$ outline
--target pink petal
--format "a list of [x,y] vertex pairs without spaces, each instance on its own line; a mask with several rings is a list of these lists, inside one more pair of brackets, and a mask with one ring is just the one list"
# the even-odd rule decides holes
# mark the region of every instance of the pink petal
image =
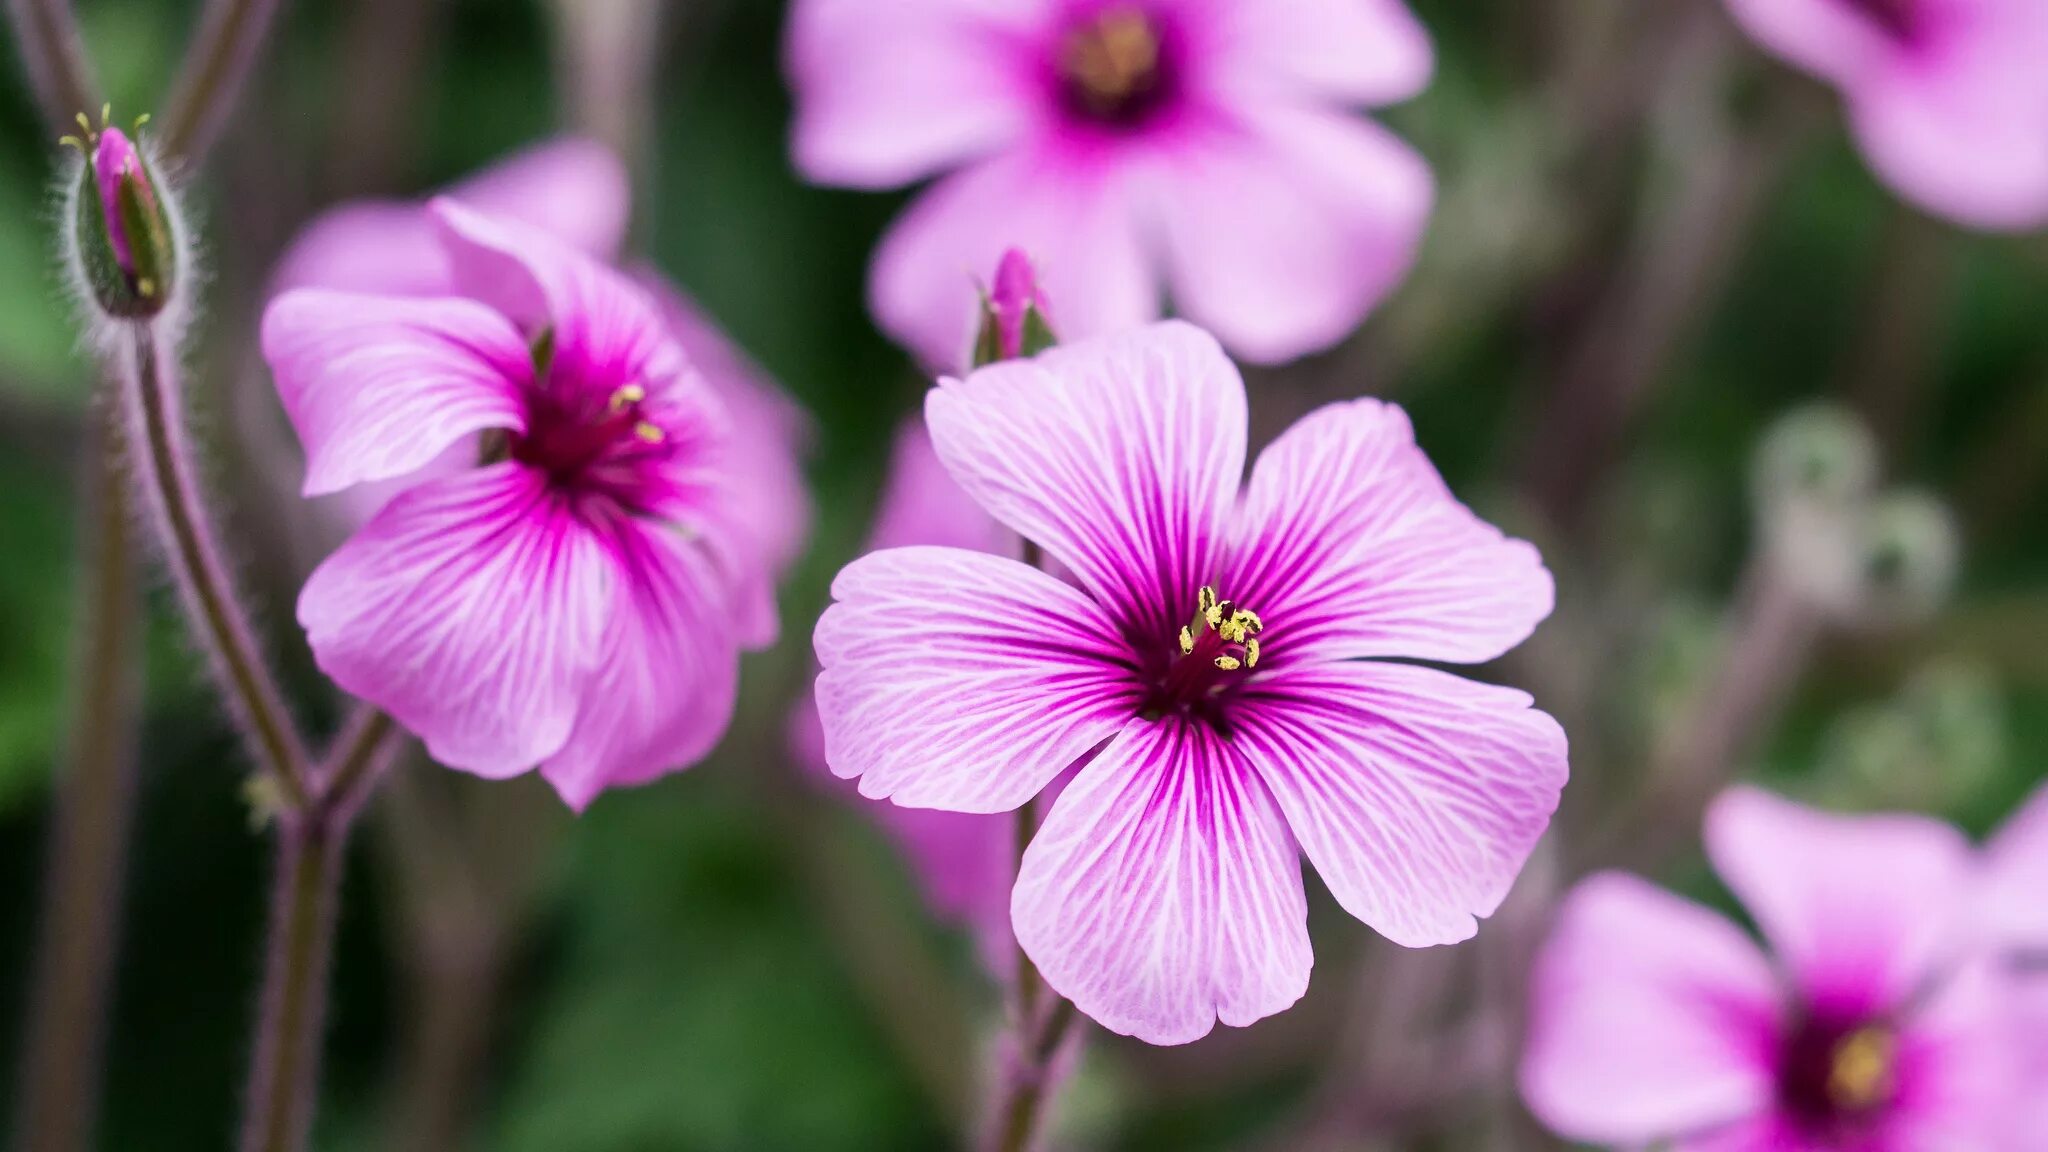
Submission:
[[720,742],[730,723],[736,700],[738,676],[738,635],[729,628],[729,590],[709,557],[673,532],[639,520],[622,518],[608,526],[604,537],[620,573],[622,597],[609,615],[603,655],[589,683],[567,744],[548,758],[541,771],[570,807],[581,812],[603,789],[641,785],[697,764]]
[[[454,291],[453,273],[433,222],[418,202],[367,200],[344,204],[321,215],[300,232],[279,262],[272,279],[272,293],[308,286],[392,295],[448,295]],[[624,238],[631,196],[623,167],[609,150],[595,141],[565,137],[521,150],[449,190],[449,195],[480,210],[518,220],[552,234],[565,243],[604,259],[616,254]]]
[[1159,316],[1158,287],[1141,244],[1121,179],[1115,171],[1082,167],[1049,151],[1019,150],[955,174],[921,197],[894,225],[874,257],[869,287],[871,307],[880,326],[931,365],[945,371],[965,367],[979,314],[978,277],[988,276],[1007,249],[1021,249],[1034,261],[1046,296],[1057,303],[1061,337],[1069,341],[1130,328]]
[[1995,945],[2014,950],[2048,955],[2048,785],[2038,788],[1993,837],[1985,849],[1987,881],[1984,905],[1988,929]]
[[1336,344],[1358,326],[1373,307],[1404,279],[1418,251],[1434,198],[1433,179],[1426,161],[1377,123],[1335,112],[1276,104],[1240,110],[1243,120],[1193,134],[1170,157],[1168,182],[1156,197],[1174,299],[1179,311],[1212,331],[1240,357],[1261,362],[1283,362]]
[[1503,900],[1547,824],[1568,776],[1567,740],[1560,727],[1522,692],[1473,682],[1433,669],[1374,662],[1343,662],[1281,669],[1249,682],[1230,703],[1236,746],[1265,779],[1302,848],[1344,909],[1399,945],[1416,948],[1468,939]]
[[1609,872],[1584,880],[1569,894],[1535,963],[1531,989],[1531,1016],[1519,1074],[1524,1100],[1548,1128],[1573,1140],[1604,1145],[1638,1145],[1706,1131],[1767,1111],[1773,1106],[1782,996],[1767,961],[1754,943],[1724,917],[1628,875]]
[[913,547],[875,553],[849,564],[833,583],[835,601],[818,622],[815,647],[822,668],[816,690],[829,764],[840,777],[861,777],[861,794],[913,806],[968,812],[1010,811],[1040,792],[1059,772],[1114,734],[1136,712],[1137,688],[1127,669],[1114,665],[1114,624],[1094,603],[1071,587],[1016,561],[953,548]]
[[1729,790],[1708,810],[1704,843],[1716,871],[1743,902],[1810,1003],[1846,1016],[1886,1012],[1909,1000],[1953,954],[1969,927],[1973,849],[1956,829],[1932,819],[1911,815],[1839,816],[1811,810],[1746,785]]
[[1106,1028],[1156,1044],[1190,1043],[1208,1033],[1216,1021],[1240,1027],[1285,1009],[1304,994],[1312,965],[1304,893],[1294,846],[1272,798],[1253,771],[1208,726],[1169,718],[1134,722],[1069,784],[1025,852],[1011,905],[1017,939],[1052,988]]
[[1401,408],[1369,399],[1326,406],[1304,417],[1259,455],[1243,501],[1235,563],[1222,592],[1262,614],[1266,654],[1274,663],[1392,655],[1450,662],[1483,662],[1519,645],[1554,607],[1554,584],[1534,546],[1506,537],[1458,502],[1415,441],[1412,428]]
[[889,471],[865,551],[919,544],[936,544],[1016,557],[1021,550],[1017,537],[994,519],[957,484],[941,462],[921,417],[911,416],[899,426],[892,450]]
[[1887,32],[1860,10],[1855,0],[1725,0],[1730,12],[1745,31],[1767,50],[1793,64],[1837,84],[1854,83],[1889,62],[1898,50]]
[[570,735],[584,690],[599,659],[617,580],[603,547],[538,475],[510,462],[424,483],[403,493],[312,573],[299,599],[298,614],[321,669],[348,691],[383,708],[423,740],[442,764],[496,778],[518,774],[559,750]]
[[1371,105],[1392,104],[1420,94],[1427,85],[1433,68],[1433,51],[1427,32],[1400,0],[1233,0],[1215,5],[1213,34],[1225,54],[1220,66],[1232,72],[1235,83]]
[[983,507],[1072,570],[1081,585],[1116,614],[1128,634],[1170,642],[1194,612],[1200,587],[1215,576],[1243,463],[1246,432],[1245,393],[1236,369],[1209,335],[1185,323],[1165,322],[1104,339],[1062,345],[1034,360],[1005,362],[980,370],[964,381],[947,380],[927,396],[926,417],[939,455],[960,485]]
[[659,396],[665,385],[686,373],[686,365],[656,306],[645,291],[622,274],[541,231],[509,219],[489,216],[444,197],[429,204],[453,263],[456,279],[464,294],[493,306],[535,337],[544,329],[552,331],[555,364],[575,375],[615,386],[638,382]]
[[1976,228],[2026,231],[2048,224],[2048,65],[2048,9],[2039,6],[2031,28],[1993,28],[1938,60],[1901,62],[1884,76],[1850,90],[1851,123],[1860,144],[1877,173],[1903,195],[1931,211]]
[[717,474],[724,517],[740,540],[738,617],[731,623],[742,646],[751,650],[773,645],[777,635],[776,593],[779,582],[802,552],[811,529],[812,507],[802,465],[814,432],[810,416],[740,350],[686,294],[648,268],[637,276],[663,310],[670,330],[689,360],[724,405],[733,428]]
[[517,331],[498,314],[470,301],[366,296],[307,289],[285,294],[266,308],[260,337],[282,401],[307,453],[304,495],[322,495],[363,482],[399,477],[418,470],[462,438],[487,429],[526,430],[522,393],[533,373],[529,351]]
[[2029,1110],[2042,1095],[2043,1081],[2025,1078],[2048,1070],[2027,1068],[2028,1045],[2040,1043],[2025,1030],[2042,1022],[2027,1018],[2024,987],[1993,962],[1979,960],[1945,976],[1916,1009],[1898,1036],[1897,1094],[1889,1124],[1892,1147],[1904,1150],[1978,1149],[2029,1152],[2043,1145],[2028,1139]]
[[1004,4],[978,0],[803,0],[792,7],[784,66],[797,101],[793,148],[796,166],[809,180],[878,189],[906,183],[1000,148],[1028,126],[1037,97],[1034,47],[1049,5],[1038,1]]

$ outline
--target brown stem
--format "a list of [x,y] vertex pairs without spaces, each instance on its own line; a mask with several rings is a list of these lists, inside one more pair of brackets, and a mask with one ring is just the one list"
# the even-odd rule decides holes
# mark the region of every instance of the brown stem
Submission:
[[1885,229],[1883,247],[1862,321],[1851,337],[1856,342],[1846,360],[1846,378],[1838,389],[1861,414],[1890,460],[1900,464],[1907,459],[1905,439],[1920,424],[1921,408],[1930,390],[1922,382],[1935,366],[1946,310],[1958,271],[1953,231],[1903,204],[1895,206]]
[[88,437],[88,474],[81,501],[86,534],[83,589],[65,757],[59,773],[48,860],[43,915],[24,1051],[17,1145],[42,1152],[73,1152],[91,1147],[111,963],[118,941],[135,786],[134,740],[141,695],[140,604],[134,569],[134,545],[124,477],[118,471],[120,423],[110,407]]
[[258,59],[279,7],[278,0],[211,0],[202,16],[198,31],[188,48],[161,122],[162,141],[170,154],[195,166],[216,141]]
[[60,134],[74,130],[74,116],[98,109],[100,98],[74,14],[67,0],[9,0],[9,13],[21,51],[23,63],[45,121]]

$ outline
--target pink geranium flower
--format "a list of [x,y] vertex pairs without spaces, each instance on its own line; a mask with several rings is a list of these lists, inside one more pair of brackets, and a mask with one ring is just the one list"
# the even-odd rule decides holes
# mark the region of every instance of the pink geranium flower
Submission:
[[1520,642],[1552,607],[1552,584],[1534,549],[1481,523],[1446,491],[1397,408],[1366,400],[1315,411],[1264,452],[1242,492],[1247,433],[1244,385],[1216,342],[1196,328],[1172,321],[946,380],[927,397],[926,422],[947,472],[987,512],[1041,547],[1071,580],[989,553],[940,546],[886,549],[847,566],[817,630],[818,700],[830,766],[869,795],[909,806],[987,813],[1017,808],[1080,763],[1024,855],[1010,910],[1017,939],[1053,988],[1109,1028],[1161,1044],[1191,1041],[1222,1021],[1242,1026],[1289,1006],[1305,989],[1311,962],[1298,853],[1306,853],[1345,908],[1402,945],[1464,940],[1499,904],[1552,812],[1567,772],[1564,734],[1521,693],[1375,657],[1486,661]]
[[1163,278],[1178,308],[1249,360],[1281,361],[1336,343],[1406,274],[1434,198],[1428,165],[1402,142],[1347,108],[1404,101],[1425,87],[1433,64],[1427,35],[1398,0],[862,0],[799,0],[792,13],[785,64],[798,101],[793,154],[809,179],[864,188],[889,188],[950,171],[895,227],[874,259],[870,304],[884,329],[936,366],[961,364],[976,318],[961,288],[970,270],[991,268],[1006,247],[1022,247],[1038,263],[1068,339],[1117,331],[1158,316]]
[[440,762],[494,778],[535,767],[579,810],[605,787],[642,783],[703,757],[722,735],[733,709],[739,648],[766,642],[774,625],[747,612],[760,559],[734,454],[770,446],[734,444],[727,409],[686,360],[654,300],[627,278],[532,228],[440,200],[432,208],[460,297],[406,298],[303,289],[281,295],[266,312],[262,341],[286,409],[306,449],[308,495],[415,472],[464,437],[483,434],[479,466],[407,487],[311,575],[298,608],[319,665],[344,688],[383,707],[422,738]]
[[1981,229],[2028,229],[2048,223],[2048,66],[2048,7],[2037,0],[1726,0],[1737,20],[1766,48],[1836,86],[1844,95],[1856,141],[1880,177],[1907,198],[1936,213]]
[[1522,1086],[1529,1107],[1553,1130],[1576,1141],[1632,1147],[1666,1145],[1689,1152],[2013,1152],[2015,1052],[2007,1025],[2013,1002],[2000,967],[1973,957],[1969,909],[1976,862],[1966,838],[1949,826],[1918,816],[1830,817],[1752,789],[1739,787],[1718,801],[1706,819],[1706,847],[1715,868],[1749,910],[1776,956],[1770,957],[1725,917],[1621,873],[1588,878],[1571,894],[1537,963]]

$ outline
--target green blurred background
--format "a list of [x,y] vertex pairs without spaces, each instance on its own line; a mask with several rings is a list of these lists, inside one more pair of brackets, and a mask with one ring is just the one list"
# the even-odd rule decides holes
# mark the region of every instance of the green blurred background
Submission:
[[[192,386],[241,569],[310,718],[333,714],[289,621],[297,571],[234,406],[265,269],[298,225],[330,201],[365,193],[418,194],[553,132],[582,127],[639,143],[638,243],[814,414],[818,533],[785,598],[786,641],[749,665],[741,721],[711,764],[570,818],[532,781],[489,787],[409,764],[370,816],[346,887],[319,1149],[456,1146],[524,1152],[906,1150],[952,1146],[977,1093],[975,1066],[1000,1007],[967,942],[925,920],[899,861],[857,813],[788,766],[782,736],[826,583],[864,535],[892,426],[918,401],[921,377],[867,322],[862,289],[868,251],[903,198],[807,188],[786,163],[789,98],[776,67],[783,6],[770,0],[293,0],[270,58],[190,201],[203,224],[213,276]],[[1902,208],[1865,173],[1829,95],[1762,58],[1708,1],[1679,0],[1648,15],[1621,0],[1416,0],[1438,43],[1439,74],[1428,94],[1386,116],[1437,165],[1442,195],[1421,268],[1346,347],[1288,369],[1252,373],[1255,436],[1268,437],[1315,402],[1369,391],[1399,399],[1454,488],[1489,515],[1541,540],[1560,579],[1560,614],[1526,662],[1499,669],[1568,719],[1578,772],[1568,804],[1595,813],[1642,780],[1657,724],[1701,685],[1754,534],[1749,458],[1765,428],[1795,405],[1830,396],[1865,414],[1884,450],[1886,472],[1950,500],[1964,542],[1960,584],[1932,616],[1896,627],[1830,628],[1738,767],[1830,805],[1925,807],[1982,832],[2048,769],[2048,242],[1963,235]],[[252,1007],[267,858],[242,794],[243,763],[159,586],[153,588],[148,703],[99,1145],[156,1152],[223,1148],[232,1134]],[[51,258],[53,145],[34,114],[11,50],[0,100],[0,897],[0,1047],[17,1063],[77,600],[75,492],[91,380]],[[1176,1051],[1152,1051],[1095,1034],[1060,1130],[1080,1145],[1135,1150],[1255,1147],[1342,1082],[1381,950],[1311,882],[1319,964],[1310,998],[1292,1013]],[[195,5],[84,0],[85,33],[121,120],[164,89]],[[653,19],[646,91],[590,89],[607,21]],[[1608,389],[1640,398],[1604,452],[1577,448],[1580,413]],[[1714,897],[1692,850],[1680,845],[1670,877]],[[1460,1115],[1413,1146],[1468,1147]]]

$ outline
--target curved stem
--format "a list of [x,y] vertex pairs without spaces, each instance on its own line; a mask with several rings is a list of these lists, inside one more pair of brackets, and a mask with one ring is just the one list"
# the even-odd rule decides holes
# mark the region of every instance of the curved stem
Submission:
[[[1073,1004],[1048,987],[1033,961],[1021,946],[1016,949],[1011,1032],[1000,1040],[1003,1047],[997,1053],[999,1079],[996,1089],[988,1146],[990,1152],[1025,1152],[1035,1146],[1055,1077],[1054,1061],[1077,1015]],[[1017,810],[1015,837],[1020,869],[1023,853],[1037,830],[1036,802],[1028,802]],[[1027,547],[1027,556],[1037,549]]]
[[182,449],[184,441],[178,395],[152,326],[134,325],[127,400],[139,480],[160,523],[174,574],[214,665],[232,710],[243,726],[253,756],[275,784],[286,808],[303,809],[308,801],[307,758],[282,698],[256,645],[201,506],[195,477]]
[[118,413],[109,407],[90,435],[81,520],[90,536],[84,549],[84,583],[65,757],[58,780],[29,1026],[25,1039],[17,1145],[52,1152],[71,1152],[91,1147],[110,966],[118,938],[135,788],[134,736],[141,693],[138,594],[129,506],[118,466]]
[[21,51],[21,57],[45,120],[59,132],[71,131],[75,115],[97,108],[99,97],[75,17],[67,0],[9,0],[9,13]]
[[268,945],[268,956],[254,1058],[246,1099],[241,1152],[292,1152],[303,1147],[313,1111],[336,902],[346,825],[317,817],[304,822],[289,816],[280,829]]
[[162,122],[163,142],[169,153],[195,164],[214,144],[260,54],[259,49],[267,37],[278,8],[277,0],[215,0],[206,7],[197,33],[183,61]]

